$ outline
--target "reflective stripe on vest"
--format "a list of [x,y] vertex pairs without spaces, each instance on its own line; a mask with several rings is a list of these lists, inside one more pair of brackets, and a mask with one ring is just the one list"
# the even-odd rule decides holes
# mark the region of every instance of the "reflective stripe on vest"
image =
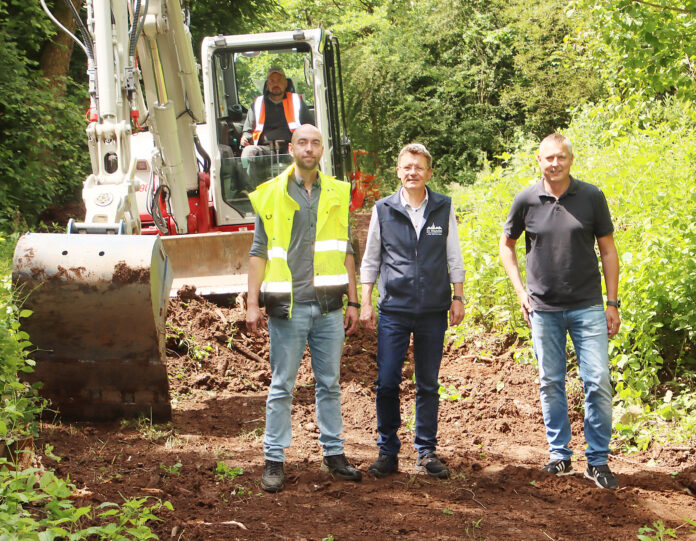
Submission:
[[348,274],[346,273],[330,276],[314,276],[314,287],[327,287],[340,286],[348,284]]
[[287,282],[268,282],[264,281],[261,287],[261,291],[267,293],[284,293],[291,294],[292,288],[291,283]]
[[287,251],[279,246],[275,246],[268,250],[268,259],[278,258],[287,261]]
[[[282,102],[285,118],[291,133],[295,131],[300,125],[301,94],[287,92],[285,97]],[[256,121],[256,125],[252,133],[252,138],[255,145],[259,144],[260,138],[264,128],[265,120],[265,103],[264,96],[258,96],[254,102],[253,108]]]
[[315,252],[321,252],[334,251],[347,252],[347,241],[333,240],[326,240],[324,241],[316,241],[314,248]]

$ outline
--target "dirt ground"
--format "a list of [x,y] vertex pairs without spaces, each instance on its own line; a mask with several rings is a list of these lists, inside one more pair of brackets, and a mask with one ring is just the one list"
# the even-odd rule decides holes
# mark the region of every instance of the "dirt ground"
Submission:
[[365,475],[360,484],[335,480],[320,470],[321,457],[315,414],[313,380],[307,352],[298,376],[293,407],[293,443],[286,456],[287,489],[274,495],[262,492],[259,482],[264,463],[262,446],[266,394],[270,379],[267,333],[259,337],[247,334],[242,305],[211,302],[187,293],[170,302],[168,323],[184,332],[167,340],[168,370],[173,408],[172,423],[156,425],[139,422],[45,424],[37,448],[50,444],[61,462],[44,457],[42,461],[80,487],[82,504],[148,496],[172,502],[175,511],[160,510],[161,521],[150,525],[161,539],[205,540],[250,539],[320,540],[325,539],[634,540],[640,528],[660,520],[677,531],[678,539],[696,539],[681,518],[696,520],[696,452],[688,447],[653,447],[641,455],[613,455],[610,462],[622,488],[614,492],[600,490],[583,477],[582,395],[570,395],[576,475],[558,478],[539,472],[547,457],[535,368],[512,361],[513,340],[500,341],[488,336],[475,337],[460,346],[447,343],[440,378],[450,397],[440,401],[439,454],[453,471],[451,480],[435,480],[415,474],[412,424],[415,393],[412,356],[404,366],[400,472],[381,481],[367,475],[367,467],[377,456],[375,425],[376,335],[364,329],[346,340],[342,362],[342,398],[346,454]]

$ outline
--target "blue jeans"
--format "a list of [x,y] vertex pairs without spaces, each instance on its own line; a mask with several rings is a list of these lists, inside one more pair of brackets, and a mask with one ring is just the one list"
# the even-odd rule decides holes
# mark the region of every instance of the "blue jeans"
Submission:
[[413,333],[416,388],[415,435],[414,445],[420,458],[435,449],[437,444],[437,436],[439,397],[439,388],[438,377],[443,350],[444,336],[447,325],[447,312],[440,312],[429,314],[409,314],[381,311],[379,315],[377,360],[378,370],[376,403],[378,438],[377,443],[381,454],[394,456],[398,455],[401,445],[397,432],[401,424],[399,389],[402,378],[402,368],[409,345],[411,333]]
[[285,462],[285,449],[290,446],[292,435],[291,415],[292,393],[306,344],[309,344],[312,367],[315,379],[316,417],[320,432],[319,441],[323,448],[323,456],[342,455],[344,439],[339,436],[343,429],[341,412],[340,363],[343,348],[344,332],[342,310],[335,310],[322,316],[318,303],[293,303],[291,319],[269,318],[271,381],[266,406],[266,430],[263,443],[265,459],[280,462]]
[[573,453],[568,446],[571,439],[571,431],[566,394],[566,333],[570,334],[577,356],[580,376],[583,382],[585,401],[584,431],[587,447],[585,454],[589,465],[603,465],[607,463],[612,427],[612,388],[609,374],[608,337],[606,318],[602,305],[597,305],[588,308],[564,311],[533,311],[530,316],[533,345],[539,368],[541,404],[551,459],[570,459]]

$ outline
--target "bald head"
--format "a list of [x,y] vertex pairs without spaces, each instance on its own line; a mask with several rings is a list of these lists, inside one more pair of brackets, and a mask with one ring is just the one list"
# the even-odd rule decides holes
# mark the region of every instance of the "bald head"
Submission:
[[293,132],[291,142],[292,144],[296,144],[297,140],[302,137],[317,137],[321,142],[321,133],[314,125],[308,124],[303,124]]
[[572,157],[573,153],[572,144],[569,138],[561,134],[557,133],[552,133],[543,139],[540,144],[540,149],[546,145],[553,145],[553,144],[565,146],[568,152]]
[[295,164],[298,169],[310,172],[316,172],[320,160],[324,150],[321,132],[314,126],[310,124],[303,124],[293,132],[289,150],[293,157]]

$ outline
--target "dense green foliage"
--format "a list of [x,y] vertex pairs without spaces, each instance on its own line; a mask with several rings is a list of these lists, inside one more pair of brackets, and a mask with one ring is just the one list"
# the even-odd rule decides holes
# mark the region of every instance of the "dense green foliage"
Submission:
[[[696,351],[694,347],[696,336],[696,227],[696,187],[693,181],[693,171],[696,164],[696,144],[692,136],[696,123],[696,109],[689,103],[674,100],[667,103],[615,100],[576,112],[574,120],[566,133],[573,141],[576,158],[573,174],[602,188],[608,200],[616,229],[614,234],[621,261],[619,292],[622,299],[622,329],[611,345],[612,376],[615,383],[616,430],[618,441],[629,448],[645,449],[662,428],[672,429],[672,439],[688,441],[696,431]],[[520,315],[517,299],[498,260],[497,244],[513,195],[539,178],[533,158],[534,144],[526,144],[513,156],[509,156],[505,167],[495,169],[457,197],[462,220],[461,235],[468,269],[467,288],[469,299],[468,324],[493,329],[504,329],[528,337],[528,330]]]
[[[86,106],[80,106],[70,98],[57,99],[54,89],[46,82],[37,66],[41,45],[54,31],[38,3],[0,0],[0,40],[3,44],[3,53],[0,57],[0,175],[0,231],[9,231],[16,228],[36,225],[40,213],[52,204],[59,204],[69,199],[74,199],[86,174],[89,161],[85,151],[83,117]],[[86,90],[71,88],[69,94],[78,100],[86,98]]]
[[427,145],[438,165],[438,180],[442,183],[470,183],[485,160],[492,160],[508,146],[518,131],[541,137],[569,123],[568,108],[602,96],[602,91],[595,70],[581,65],[577,60],[583,52],[581,48],[564,48],[564,39],[576,22],[563,11],[566,2],[558,0],[525,1],[438,0],[349,2],[337,5],[326,0],[310,6],[298,0],[290,0],[283,3],[293,23],[300,25],[324,24],[337,33],[343,45],[344,76],[350,132],[355,146],[376,152],[382,163],[391,168],[400,147],[409,142],[420,141]]
[[33,361],[25,359],[25,352],[30,345],[29,336],[20,329],[20,318],[29,316],[30,312],[20,310],[14,301],[11,285],[11,264],[14,242],[0,237],[0,357],[1,361],[0,366],[0,441],[11,446],[38,435],[39,421],[38,417],[44,406],[44,401],[38,397],[36,389],[20,381],[19,375],[32,371]]
[[[72,497],[76,490],[74,485],[56,476],[53,472],[34,468],[15,471],[12,464],[0,458],[0,540],[20,539],[25,540],[65,539],[76,540],[96,539],[107,541],[118,541],[158,539],[146,523],[159,520],[154,512],[162,508],[173,510],[171,502],[157,502],[147,506],[149,498],[135,498],[127,500],[121,505],[105,502],[93,509],[91,505],[76,507]],[[89,522],[96,525],[88,526]]]
[[223,0],[203,1],[199,0],[187,1],[182,0],[181,4],[190,8],[190,28],[195,55],[200,56],[200,47],[202,39],[207,36],[215,36],[219,34],[237,34],[256,31],[265,24],[273,24],[269,22],[278,18],[279,11],[277,2],[270,0]]
[[589,52],[588,59],[603,75],[612,88],[623,97],[638,94],[650,97],[661,97],[673,95],[693,100],[696,95],[696,0],[578,0],[574,3],[582,12],[590,10],[591,16],[579,20],[578,43],[583,43]]

